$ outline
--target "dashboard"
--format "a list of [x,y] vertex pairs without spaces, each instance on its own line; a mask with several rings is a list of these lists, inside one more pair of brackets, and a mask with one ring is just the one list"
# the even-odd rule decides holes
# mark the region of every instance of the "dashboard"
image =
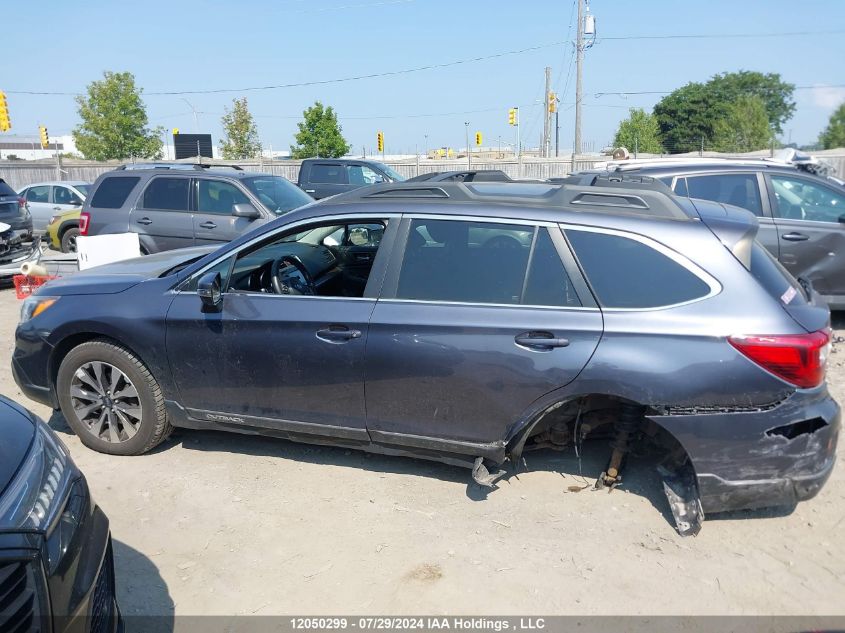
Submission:
[[[315,245],[297,242],[282,242],[264,247],[236,261],[231,278],[230,288],[240,291],[274,293],[271,272],[274,261],[286,256],[293,258],[302,265],[312,279],[314,289],[318,294],[320,288],[331,281],[340,274],[337,264],[337,259],[330,249],[323,245]],[[295,266],[283,266],[280,272],[294,288],[305,283],[305,279]]]

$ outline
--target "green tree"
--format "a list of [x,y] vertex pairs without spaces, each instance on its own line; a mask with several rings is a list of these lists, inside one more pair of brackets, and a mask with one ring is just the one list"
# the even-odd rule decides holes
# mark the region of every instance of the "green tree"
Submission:
[[755,95],[744,95],[739,97],[728,106],[725,117],[714,122],[713,131],[714,135],[713,144],[716,151],[729,152],[748,152],[763,149],[769,146],[772,139],[772,132],[765,105],[762,99]]
[[336,113],[331,106],[325,107],[318,101],[303,112],[303,121],[298,124],[299,131],[295,137],[297,145],[291,147],[291,157],[297,159],[314,157],[329,158],[338,158],[348,153],[351,147],[343,137]]
[[656,117],[641,108],[630,108],[629,117],[621,121],[613,142],[614,147],[626,147],[630,152],[662,153],[663,149],[660,138],[660,130]]
[[220,142],[220,149],[223,158],[229,160],[241,160],[257,156],[261,152],[262,147],[258,137],[257,127],[248,108],[246,97],[239,99],[234,99],[231,110],[224,107],[225,113],[221,119],[221,123],[226,137]]
[[824,149],[829,149],[845,147],[845,104],[843,102],[831,116],[827,126],[820,136],[819,141]]
[[795,112],[795,104],[792,99],[794,85],[783,82],[777,73],[764,74],[747,70],[734,73],[724,73],[713,77],[706,83],[690,83],[672,92],[657,103],[654,109],[666,150],[673,153],[699,150],[703,139],[705,146],[710,147],[717,134],[716,123],[732,116],[731,107],[741,96],[756,96],[762,101],[770,130],[776,133],[782,133],[782,126]]
[[87,88],[87,94],[76,97],[79,115],[82,121],[72,132],[77,149],[88,159],[97,160],[127,159],[132,157],[143,158],[160,158],[162,149],[162,128],[147,129],[148,120],[144,103],[141,98],[142,89],[136,87],[134,76],[128,72],[117,73],[105,71],[102,80],[92,82]]

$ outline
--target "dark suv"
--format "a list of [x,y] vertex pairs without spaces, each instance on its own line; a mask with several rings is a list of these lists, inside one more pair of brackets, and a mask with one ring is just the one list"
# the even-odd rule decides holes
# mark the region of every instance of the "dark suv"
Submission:
[[300,188],[317,200],[343,193],[371,184],[399,182],[406,180],[400,174],[381,162],[363,159],[326,159],[315,158],[303,160],[299,170],[297,183]]
[[144,453],[164,440],[173,426],[241,432],[435,459],[471,468],[475,482],[491,487],[507,461],[516,467],[527,449],[579,447],[586,438],[609,441],[607,468],[597,476],[597,487],[619,485],[624,459],[633,446],[647,445],[660,452],[667,493],[681,533],[696,532],[703,512],[791,503],[814,496],[832,471],[841,415],[823,380],[830,344],[829,311],[809,284],[798,284],[756,240],[757,220],[747,210],[675,196],[658,181],[630,182],[597,178],[583,186],[509,183],[407,183],[369,187],[299,209],[212,252],[165,253],[114,264],[50,282],[24,303],[13,358],[15,380],[27,396],[59,408],[85,445],[102,452],[125,455]]
[[757,216],[759,225],[758,239],[795,277],[808,279],[832,309],[845,309],[845,190],[831,179],[811,174],[795,166],[760,160],[714,160],[673,161],[669,160],[618,165],[615,169],[629,177],[640,175],[661,179],[679,195],[716,201],[745,208]]
[[206,165],[177,164],[133,165],[103,174],[94,183],[85,201],[80,219],[80,235],[138,232],[141,249],[144,254],[192,246],[228,242],[241,234],[309,202],[313,199],[284,178],[267,174],[246,172],[237,167],[224,169]]

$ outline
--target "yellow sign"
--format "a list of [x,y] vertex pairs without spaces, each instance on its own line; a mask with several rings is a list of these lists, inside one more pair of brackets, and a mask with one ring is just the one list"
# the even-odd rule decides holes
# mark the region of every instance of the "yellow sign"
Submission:
[[175,136],[179,134],[180,132],[179,128],[175,128],[175,126],[172,130],[172,134]]

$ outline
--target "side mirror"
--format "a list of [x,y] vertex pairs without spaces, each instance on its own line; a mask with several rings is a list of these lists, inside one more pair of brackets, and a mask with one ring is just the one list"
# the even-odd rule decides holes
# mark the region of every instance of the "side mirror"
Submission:
[[210,272],[205,274],[198,280],[197,289],[197,294],[201,299],[204,310],[215,311],[219,311],[222,306],[221,276],[219,272]]
[[377,173],[374,180],[374,184],[381,184],[387,181],[387,180],[384,175],[378,174]]
[[260,218],[261,216],[260,212],[250,203],[239,203],[233,205],[232,216],[246,218],[251,220]]

